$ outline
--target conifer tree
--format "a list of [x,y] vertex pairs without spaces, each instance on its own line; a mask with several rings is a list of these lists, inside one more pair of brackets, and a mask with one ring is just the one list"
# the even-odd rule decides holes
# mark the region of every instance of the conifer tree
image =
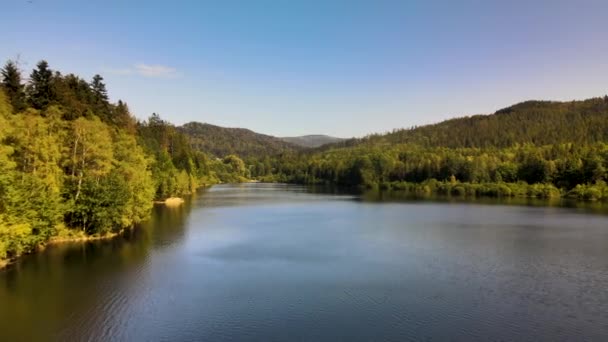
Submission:
[[53,77],[53,73],[48,64],[44,59],[37,64],[37,68],[33,70],[30,76],[30,82],[28,89],[29,100],[32,106],[36,109],[44,109],[50,104],[54,97],[52,83]]
[[9,60],[0,71],[2,77],[1,84],[15,112],[18,112],[24,109],[26,105],[25,100],[24,85],[22,84],[21,73],[15,61]]

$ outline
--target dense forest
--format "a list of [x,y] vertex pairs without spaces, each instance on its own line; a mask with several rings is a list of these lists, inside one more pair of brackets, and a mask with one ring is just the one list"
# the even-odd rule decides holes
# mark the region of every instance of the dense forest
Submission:
[[339,147],[351,147],[360,145],[399,144],[412,144],[426,147],[475,148],[487,148],[491,147],[504,148],[525,144],[530,144],[538,146],[565,143],[585,144],[608,141],[608,96],[601,98],[594,98],[582,101],[559,102],[543,101],[527,101],[499,110],[491,115],[478,115],[447,120],[436,124],[397,130],[386,134],[373,134],[361,139],[350,139],[320,147],[321,150]]
[[333,143],[337,143],[346,139],[323,135],[315,134],[317,135],[308,135],[292,137],[282,137],[281,139],[296,145],[309,148],[314,148]]
[[608,96],[583,101],[561,102],[528,101],[499,111],[492,115],[481,115],[449,120],[442,123],[343,141],[299,154],[285,153],[263,163],[253,162],[252,175],[265,180],[311,184],[329,184],[405,190],[424,195],[432,193],[452,195],[552,197],[570,197],[589,200],[608,199],[608,144]]
[[601,143],[582,145],[566,143],[546,146],[520,145],[507,148],[465,148],[425,147],[404,144],[331,149],[327,151],[304,155],[283,155],[273,159],[263,168],[274,172],[263,174],[253,172],[253,176],[268,181],[289,182],[307,184],[331,184],[343,186],[363,186],[369,188],[408,190],[422,195],[434,193],[450,195],[548,197],[566,196],[583,199],[595,200],[608,198],[608,189],[606,185],[608,160],[608,145]]
[[219,159],[193,149],[188,139],[173,126],[155,114],[147,120],[139,122],[132,116],[125,102],[110,103],[103,78],[96,74],[89,82],[73,74],[65,74],[52,70],[46,61],[39,61],[26,84],[17,63],[9,60],[1,70],[0,97],[0,263],[43,245],[52,238],[83,238],[116,232],[136,224],[147,218],[154,201],[190,193],[200,186],[220,182],[238,182],[249,177],[247,168],[239,157],[232,155]]
[[198,150],[205,151],[219,157],[231,154],[234,154],[244,158],[276,155],[280,153],[301,150],[301,146],[283,140],[275,137],[254,132],[250,130],[241,128],[227,128],[203,123],[191,122],[179,127],[179,131],[188,136],[192,147]]

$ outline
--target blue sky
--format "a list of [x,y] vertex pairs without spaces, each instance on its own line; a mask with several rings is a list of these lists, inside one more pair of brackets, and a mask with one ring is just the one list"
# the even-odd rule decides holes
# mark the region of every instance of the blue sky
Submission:
[[491,112],[519,101],[530,99],[572,100],[608,94],[608,1],[381,1],[297,1],[293,0],[273,1],[113,1],[7,0],[2,6],[0,57],[3,61],[18,56],[27,75],[39,59],[47,59],[53,69],[75,73],[88,79],[98,72],[105,78],[112,100],[125,99],[138,118],[146,118],[154,111],[175,124],[197,121],[232,127],[245,127],[260,132],[280,136],[323,133],[342,137],[357,136],[440,121],[452,117]]

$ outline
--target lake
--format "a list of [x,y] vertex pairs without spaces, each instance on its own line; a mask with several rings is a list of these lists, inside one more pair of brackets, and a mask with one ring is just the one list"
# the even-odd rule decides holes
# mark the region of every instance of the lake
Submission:
[[517,205],[504,205],[500,201],[478,202],[424,201],[384,196],[315,191],[305,187],[275,184],[218,185],[200,192],[179,208],[155,207],[151,220],[123,237],[108,241],[56,246],[24,258],[8,270],[0,271],[0,341],[70,340],[123,341],[326,341],[487,340],[578,340],[608,340],[608,217],[599,208]]

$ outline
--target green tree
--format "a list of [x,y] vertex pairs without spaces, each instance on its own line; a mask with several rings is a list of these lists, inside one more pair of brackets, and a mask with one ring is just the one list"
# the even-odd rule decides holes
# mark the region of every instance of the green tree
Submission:
[[30,76],[30,83],[27,89],[28,91],[29,99],[32,106],[37,109],[45,109],[51,102],[54,98],[52,81],[53,83],[53,73],[48,64],[44,59],[37,64],[37,68],[33,70]]
[[14,150],[13,159],[19,172],[15,177],[16,185],[11,197],[13,210],[17,211],[25,222],[29,222],[32,229],[32,235],[38,236],[39,242],[43,242],[49,237],[55,234],[55,228],[59,224],[62,214],[61,194],[62,182],[62,171],[59,166],[61,155],[59,136],[52,131],[49,125],[51,119],[42,117],[38,111],[29,109],[22,114],[15,115],[12,119],[14,130],[10,140]]
[[99,74],[95,74],[93,78],[90,85],[94,95],[95,95],[97,101],[100,102],[104,102],[108,101],[108,97],[107,93],[106,86],[103,82],[103,76],[102,78]]
[[143,149],[138,145],[134,136],[123,132],[119,131],[114,134],[114,156],[116,160],[116,173],[119,178],[125,181],[125,187],[127,188],[128,198],[121,215],[120,227],[128,227],[141,222],[147,218],[151,209],[155,193],[155,187],[150,169],[151,160],[145,156]]
[[[66,144],[69,148],[64,156],[64,164],[68,173],[68,184],[65,195],[69,202],[70,209],[68,215],[68,223],[72,226],[81,227],[84,231],[88,230],[95,215],[87,211],[90,205],[97,203],[96,197],[99,184],[106,181],[104,177],[108,175],[112,169],[114,161],[112,140],[107,126],[95,117],[91,119],[80,118],[72,122],[71,131]],[[114,179],[103,184],[115,187],[118,181]],[[87,194],[94,197],[87,199]]]
[[247,174],[248,169],[246,168],[245,164],[242,159],[235,155],[232,154],[227,156],[223,159],[224,164],[229,165],[231,169],[232,172],[239,176],[245,177]]
[[13,109],[18,112],[24,109],[26,105],[24,87],[22,83],[21,73],[17,65],[13,60],[9,60],[5,65],[0,71],[2,78],[1,84],[8,97],[9,101],[12,105]]
[[103,82],[103,79],[100,75],[96,74],[93,78],[90,84],[91,89],[93,97],[93,112],[98,116],[105,122],[112,123],[113,119],[110,110],[110,105],[108,102],[108,96],[106,86]]
[[129,108],[127,104],[121,100],[118,100],[117,104],[113,110],[112,119],[112,123],[122,128],[133,136],[137,133],[137,123],[131,114]]

